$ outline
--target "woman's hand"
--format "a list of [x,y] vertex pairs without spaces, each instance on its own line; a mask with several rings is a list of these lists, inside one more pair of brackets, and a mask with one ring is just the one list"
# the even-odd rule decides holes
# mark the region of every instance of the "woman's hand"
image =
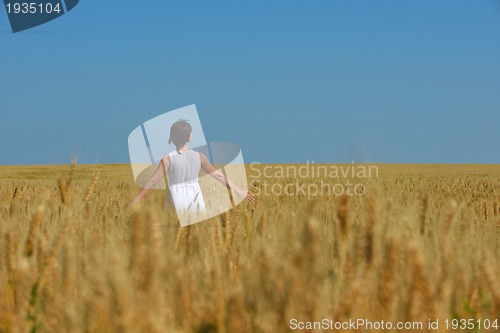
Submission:
[[127,210],[128,208],[129,210],[136,204],[135,200],[133,200],[129,202],[127,206]]
[[254,203],[255,199],[253,197],[249,192],[238,189],[237,191],[236,189],[236,193],[240,198],[241,199],[246,199],[248,202],[253,203]]
[[140,200],[141,199],[136,196],[133,200],[130,201],[127,207],[129,209],[130,209],[137,204]]

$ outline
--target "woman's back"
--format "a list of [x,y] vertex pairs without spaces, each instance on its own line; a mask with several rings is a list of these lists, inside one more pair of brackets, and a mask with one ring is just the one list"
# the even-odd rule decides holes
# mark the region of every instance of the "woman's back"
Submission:
[[199,174],[201,168],[200,155],[199,153],[193,150],[183,151],[180,152],[176,150],[168,154],[170,163],[167,174],[169,183],[169,186],[187,183],[197,182]]

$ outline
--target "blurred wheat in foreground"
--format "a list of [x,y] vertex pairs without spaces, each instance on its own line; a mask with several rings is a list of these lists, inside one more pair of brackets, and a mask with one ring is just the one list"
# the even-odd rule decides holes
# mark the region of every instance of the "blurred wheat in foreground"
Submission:
[[[292,317],[302,321],[318,321],[327,318],[338,321],[360,318],[398,322],[434,319],[473,318],[500,319],[500,171],[498,166],[420,165],[380,165],[380,178],[368,182],[366,195],[361,197],[319,196],[311,200],[298,196],[259,196],[254,206],[244,203],[219,217],[185,228],[179,228],[175,214],[163,210],[164,191],[152,192],[135,210],[127,211],[127,203],[137,191],[128,166],[104,165],[73,165],[69,167],[0,167],[0,332],[121,332],[193,332],[200,333],[289,332]],[[249,187],[260,185],[253,179]]]

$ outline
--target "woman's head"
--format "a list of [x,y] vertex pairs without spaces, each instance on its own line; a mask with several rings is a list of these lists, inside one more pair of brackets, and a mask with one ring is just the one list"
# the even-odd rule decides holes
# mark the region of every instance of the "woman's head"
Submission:
[[178,150],[179,149],[184,146],[188,142],[189,142],[191,138],[192,128],[190,124],[185,120],[179,120],[171,126],[170,133],[169,143],[174,144]]

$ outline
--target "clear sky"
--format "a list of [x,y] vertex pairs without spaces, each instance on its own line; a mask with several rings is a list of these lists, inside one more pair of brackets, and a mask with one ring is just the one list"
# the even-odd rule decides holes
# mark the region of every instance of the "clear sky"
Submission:
[[150,118],[179,107],[196,104],[208,141],[231,141],[240,145],[246,162],[280,163],[313,161],[336,163],[350,161],[402,163],[500,163],[498,150],[500,119],[500,1],[494,0],[391,0],[348,0],[146,1],[113,1],[81,0],[77,7],[62,17],[36,28],[15,34],[11,32],[4,6],[0,7],[0,164],[38,164],[69,163],[76,154],[80,163],[128,163],[127,137],[134,128]]

